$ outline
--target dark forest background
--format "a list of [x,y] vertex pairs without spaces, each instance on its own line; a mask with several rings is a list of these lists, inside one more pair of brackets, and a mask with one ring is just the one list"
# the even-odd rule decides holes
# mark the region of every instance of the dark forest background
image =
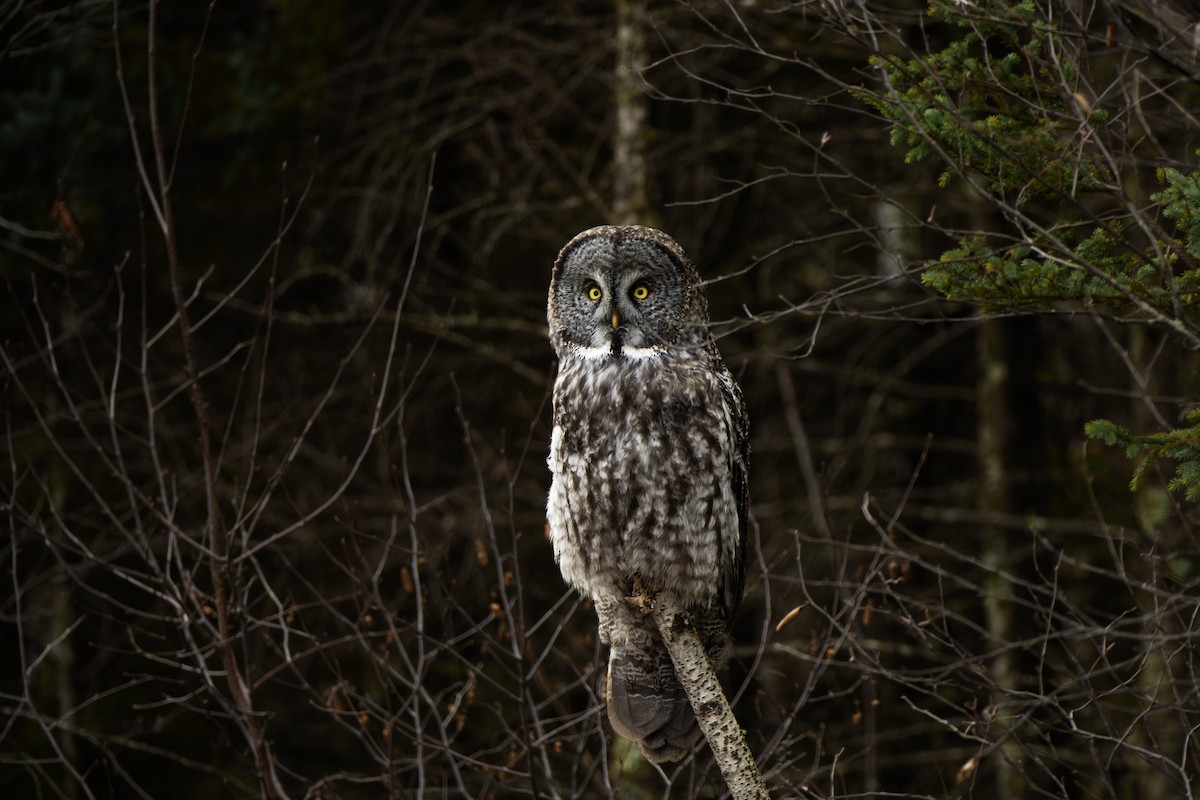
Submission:
[[[632,215],[678,238],[706,277],[719,345],[745,391],[752,418],[752,562],[726,686],[775,797],[1060,798],[1193,797],[1200,754],[1200,514],[1200,180],[1200,31],[1190,4],[1133,0],[994,2],[528,2],[17,2],[0,6],[0,497],[4,588],[0,592],[0,795],[13,798],[710,797],[724,790],[707,748],[659,771],[608,730],[599,695],[603,663],[591,609],[564,588],[543,532],[553,355],[546,337],[545,294],[556,251],[579,230]],[[619,126],[617,108],[641,111]]]

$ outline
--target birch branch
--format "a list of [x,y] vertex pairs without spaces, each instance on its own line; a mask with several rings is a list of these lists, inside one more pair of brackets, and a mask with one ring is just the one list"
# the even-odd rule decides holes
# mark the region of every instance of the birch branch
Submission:
[[688,696],[701,729],[707,739],[728,787],[735,800],[769,800],[770,796],[752,753],[725,696],[716,674],[690,617],[672,592],[662,592],[648,599],[647,604],[671,656],[679,680]]

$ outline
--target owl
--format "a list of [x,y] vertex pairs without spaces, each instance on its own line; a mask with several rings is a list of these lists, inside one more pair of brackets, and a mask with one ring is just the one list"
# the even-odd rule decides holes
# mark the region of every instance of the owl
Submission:
[[747,522],[748,421],[741,391],[720,355],[710,332],[707,303],[697,270],[671,236],[641,226],[601,226],[580,233],[562,249],[553,268],[548,303],[550,337],[558,358],[549,464],[552,478],[547,507],[548,531],[564,580],[594,601],[602,642],[610,648],[606,684],[608,715],[615,732],[638,743],[651,762],[676,761],[688,755],[702,734],[652,617],[629,601],[636,589],[674,592],[689,610],[710,658],[719,668],[728,660],[730,626],[743,592]]

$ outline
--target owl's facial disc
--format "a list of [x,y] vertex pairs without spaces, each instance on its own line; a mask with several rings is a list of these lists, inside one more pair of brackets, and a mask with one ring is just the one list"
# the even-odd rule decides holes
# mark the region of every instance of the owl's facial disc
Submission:
[[554,286],[557,314],[551,319],[561,322],[559,330],[563,345],[572,353],[590,359],[643,359],[663,355],[672,344],[686,315],[688,288],[678,262],[659,243],[638,237],[597,236],[580,242],[564,256]]

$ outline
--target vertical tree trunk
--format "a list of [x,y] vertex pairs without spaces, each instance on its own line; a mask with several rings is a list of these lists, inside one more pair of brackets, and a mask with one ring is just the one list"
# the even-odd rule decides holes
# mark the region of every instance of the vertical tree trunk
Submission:
[[[989,665],[994,690],[991,704],[995,715],[992,739],[1002,741],[992,761],[998,796],[1021,796],[1023,783],[1018,765],[1021,751],[1010,734],[1005,701],[1018,690],[1013,651],[1006,649],[1013,627],[1012,584],[1006,573],[1009,568],[1005,532],[984,524],[979,532],[983,542],[984,560],[990,570],[985,579],[986,595],[984,601],[985,620],[995,654]],[[1008,385],[1008,357],[1002,321],[985,319],[980,322],[977,343],[978,382],[977,387],[977,434],[980,477],[979,507],[982,512],[998,512],[1007,510],[1009,492],[1005,456],[1011,414],[1006,396]]]
[[[1184,729],[1177,727],[1174,715],[1167,711],[1174,703],[1171,693],[1172,678],[1168,663],[1164,658],[1164,637],[1169,635],[1172,619],[1170,614],[1148,614],[1143,632],[1145,647],[1144,658],[1135,681],[1146,713],[1140,724],[1133,727],[1130,733],[1130,742],[1150,752],[1162,753],[1172,760],[1185,751],[1181,739]],[[1161,424],[1150,410],[1145,399],[1155,391],[1148,381],[1153,371],[1142,367],[1155,356],[1146,353],[1150,348],[1145,329],[1138,326],[1130,326],[1127,345],[1129,363],[1142,374],[1130,373],[1131,406],[1130,416],[1134,430],[1153,430]],[[1170,797],[1180,789],[1161,766],[1136,755],[1130,755],[1130,796],[1147,798]],[[1144,513],[1140,515],[1144,533],[1169,552],[1173,547],[1160,541],[1159,521],[1154,513]],[[1143,609],[1154,609],[1160,602],[1147,591],[1139,601]],[[1150,585],[1159,586],[1159,574],[1143,576]],[[1147,487],[1142,488],[1143,498],[1147,492],[1164,492],[1160,487]],[[1163,497],[1164,508],[1170,502]]]
[[[50,602],[52,618],[52,636],[57,642],[50,654],[55,677],[58,712],[62,719],[70,719],[80,704],[74,681],[76,661],[75,649],[68,631],[73,623],[72,595],[69,575],[62,573],[51,583]],[[58,738],[63,757],[72,768],[78,763],[78,747],[75,734],[68,728],[63,727]],[[75,800],[80,794],[80,787],[74,780],[64,781],[61,787],[65,800]]]
[[613,144],[613,223],[618,224],[646,223],[648,215],[646,149],[646,99],[641,82],[641,72],[646,66],[645,20],[646,0],[615,0],[616,61],[614,79],[614,94],[616,125]]

